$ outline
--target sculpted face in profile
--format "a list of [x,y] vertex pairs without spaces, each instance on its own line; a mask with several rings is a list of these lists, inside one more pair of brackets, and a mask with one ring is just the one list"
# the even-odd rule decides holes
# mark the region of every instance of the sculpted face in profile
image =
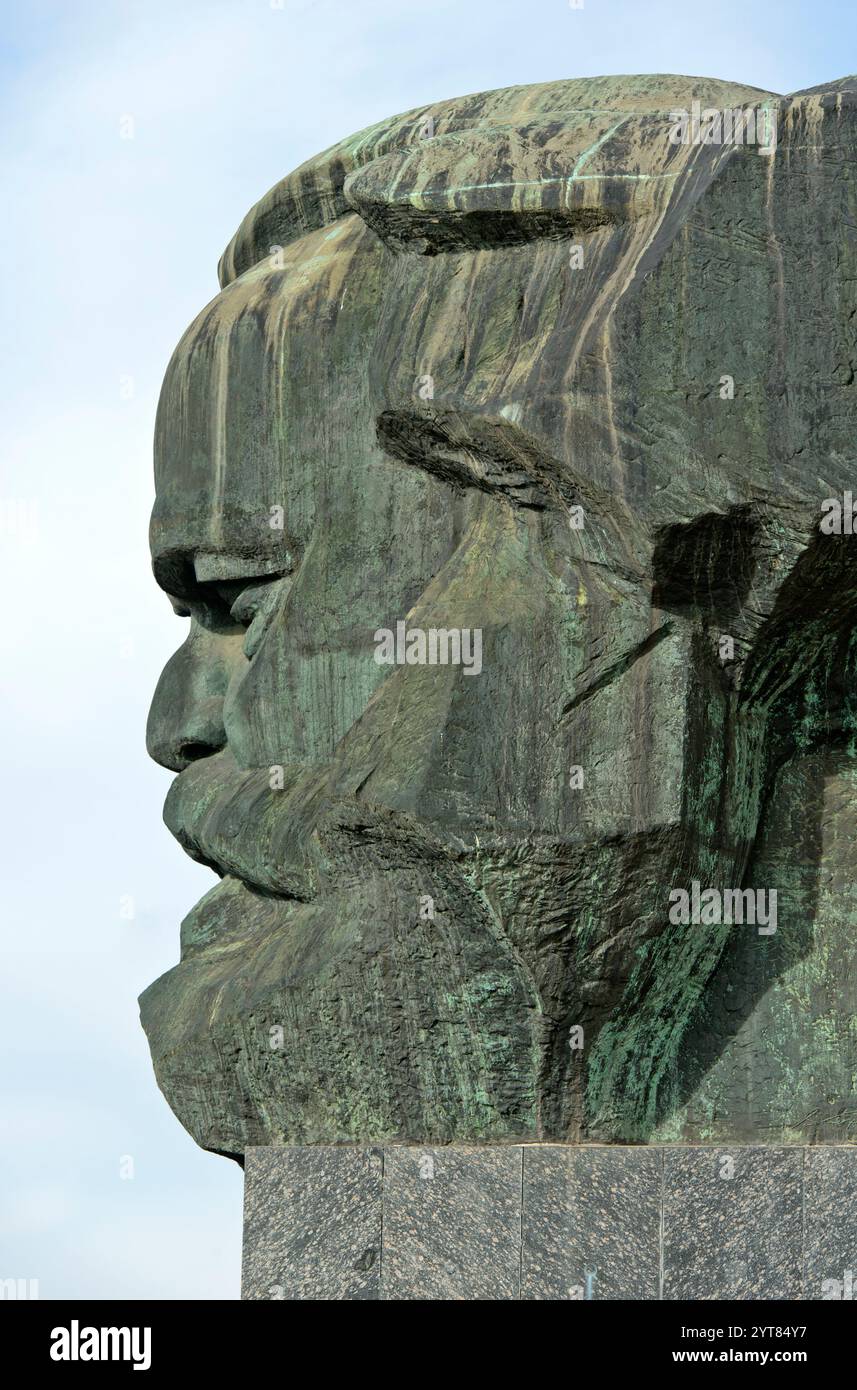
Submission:
[[[175,772],[164,818],[184,849],[221,877],[182,924],[181,959],[140,1001],[160,1085],[180,1119],[204,1147],[236,1155],[252,1144],[743,1137],[857,1138],[847,1078],[855,1072],[852,912],[844,889],[854,828],[852,630],[857,588],[851,538],[820,531],[822,504],[854,487],[857,282],[854,83],[848,79],[791,99],[701,78],[631,77],[559,82],[470,96],[385,121],[306,163],[252,208],[220,262],[221,292],[187,330],[169,365],[157,417],[154,574],[190,631],[158,681],[147,734],[151,756]],[[696,100],[704,110],[769,112],[777,147],[670,135]],[[718,909],[730,892],[744,919]]]

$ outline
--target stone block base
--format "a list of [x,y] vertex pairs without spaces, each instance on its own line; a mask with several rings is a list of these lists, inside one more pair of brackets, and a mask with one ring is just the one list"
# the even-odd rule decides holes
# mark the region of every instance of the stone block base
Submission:
[[857,1296],[857,1147],[606,1147],[527,1144],[502,1146],[262,1147],[246,1152],[242,1298],[254,1300],[588,1300],[830,1299]]

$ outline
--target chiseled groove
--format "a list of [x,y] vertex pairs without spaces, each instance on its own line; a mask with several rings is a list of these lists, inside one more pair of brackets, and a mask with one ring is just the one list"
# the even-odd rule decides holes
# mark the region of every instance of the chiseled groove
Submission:
[[572,699],[562,712],[563,718],[599,691],[624,674],[640,659],[648,654],[672,631],[674,624],[670,621],[666,621],[660,627],[624,656],[610,666],[585,689]]

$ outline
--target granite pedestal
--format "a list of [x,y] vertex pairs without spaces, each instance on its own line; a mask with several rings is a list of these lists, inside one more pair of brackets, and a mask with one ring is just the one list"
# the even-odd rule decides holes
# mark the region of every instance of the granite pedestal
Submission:
[[242,1298],[252,1300],[588,1300],[835,1299],[857,1294],[857,1147],[609,1147],[526,1144],[498,1146],[263,1147],[246,1152]]

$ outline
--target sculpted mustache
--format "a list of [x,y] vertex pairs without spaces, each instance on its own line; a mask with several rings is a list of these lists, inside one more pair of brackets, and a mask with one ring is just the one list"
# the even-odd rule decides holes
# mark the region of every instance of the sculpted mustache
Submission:
[[313,832],[329,801],[329,778],[326,770],[284,767],[280,779],[267,768],[239,770],[231,753],[226,750],[189,765],[173,782],[164,805],[164,822],[189,855],[222,874],[231,874],[259,888],[283,896],[307,900],[316,896],[325,866],[321,849]]
[[355,792],[364,779],[359,769],[337,770],[334,764],[284,767],[274,777],[270,768],[240,769],[228,749],[189,765],[173,782],[164,805],[164,821],[188,854],[223,875],[232,875],[257,889],[306,902],[363,872],[371,872],[383,844],[387,856],[395,843],[397,854],[410,863],[458,859],[467,850],[454,834],[440,838],[409,813],[356,799]]

